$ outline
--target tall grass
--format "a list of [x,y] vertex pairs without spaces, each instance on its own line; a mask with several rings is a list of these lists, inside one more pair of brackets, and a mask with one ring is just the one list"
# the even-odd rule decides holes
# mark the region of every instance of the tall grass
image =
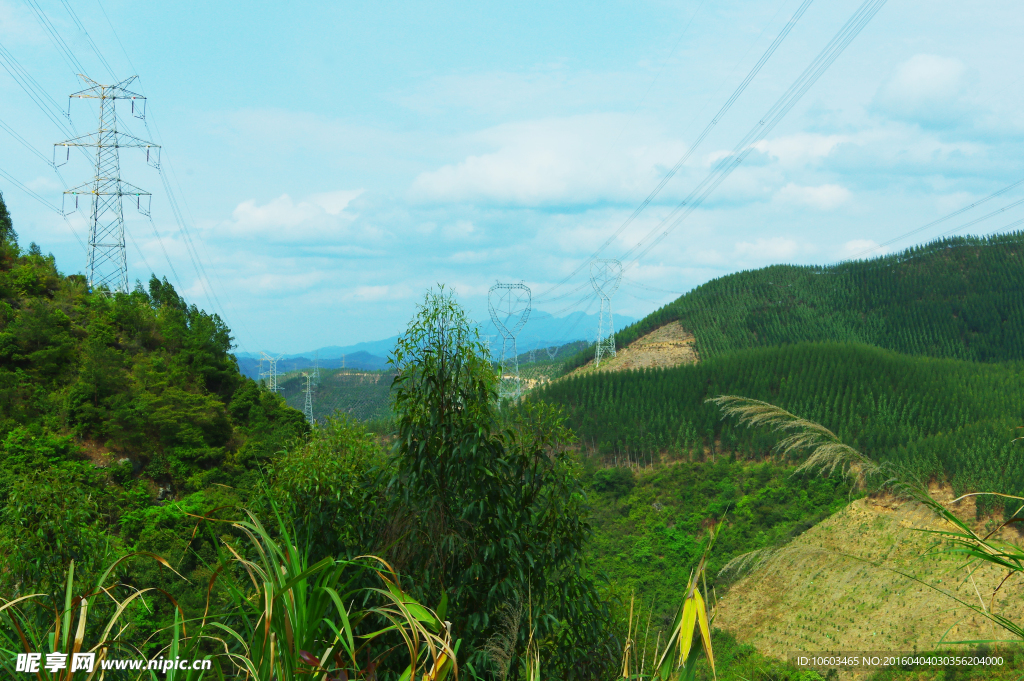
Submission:
[[[456,656],[458,645],[445,618],[446,600],[435,611],[421,604],[406,593],[393,569],[381,559],[369,555],[352,560],[326,558],[310,565],[307,552],[295,546],[288,526],[274,508],[278,533],[271,534],[256,515],[247,512],[245,520],[225,521],[242,538],[225,537],[222,542],[223,554],[208,584],[204,585],[209,599],[205,613],[189,620],[175,602],[174,625],[162,632],[170,641],[158,654],[168,658],[211,659],[210,670],[167,670],[166,681],[196,681],[228,678],[249,681],[347,681],[351,679],[444,681],[458,676]],[[118,584],[106,584],[118,563],[107,569],[97,586],[77,596],[73,564],[69,566],[63,609],[46,622],[28,611],[43,606],[43,594],[31,594],[7,601],[0,598],[0,668],[8,678],[18,678],[15,665],[16,653],[96,653],[93,672],[67,669],[52,673],[43,671],[38,678],[47,681],[91,681],[99,679],[104,658],[143,658],[143,642],[132,640],[128,607],[145,605],[145,598],[159,591],[129,587],[130,595],[117,601]],[[230,607],[211,613],[209,600],[218,584],[230,599]],[[95,624],[88,618],[97,611],[97,600],[112,602],[110,617]],[[143,669],[129,678],[156,681],[156,672]],[[367,585],[367,576],[375,580],[377,585]],[[165,559],[151,556],[169,568]]]

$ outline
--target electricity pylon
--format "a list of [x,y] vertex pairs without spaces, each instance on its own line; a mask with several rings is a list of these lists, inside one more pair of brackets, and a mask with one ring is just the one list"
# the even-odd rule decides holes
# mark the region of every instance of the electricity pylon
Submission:
[[[282,356],[273,357],[261,351],[260,374],[261,381],[265,377],[268,379],[264,383],[270,392],[277,392],[281,390],[278,386],[277,379],[278,375],[277,368],[277,362]],[[269,370],[265,372],[261,369],[264,361],[268,362]]]
[[315,354],[314,363],[311,377],[315,387],[318,387],[320,382],[319,351],[317,350]]
[[[552,346],[544,348],[549,357],[549,359],[554,360],[558,353],[560,346]],[[552,350],[551,348],[555,348]]]
[[[123,197],[134,197],[138,211],[148,217],[150,213],[151,194],[120,179],[119,148],[146,148],[147,163],[159,169],[159,145],[135,137],[117,130],[116,99],[132,100],[132,115],[140,119],[145,117],[145,97],[125,89],[136,79],[135,75],[115,85],[101,85],[84,76],[80,76],[90,87],[69,96],[69,101],[74,98],[99,99],[99,126],[97,132],[80,136],[54,145],[54,166],[64,165],[70,158],[70,147],[95,147],[94,179],[64,192],[66,202],[68,196],[75,196],[75,210],[79,210],[79,195],[91,195],[86,276],[91,290],[104,288],[109,292],[128,292],[128,285],[123,208]],[[58,159],[57,147],[65,147],[65,159]]]
[[591,284],[599,296],[601,303],[594,363],[595,368],[600,366],[602,358],[616,356],[611,300],[620,283],[622,275],[622,267],[619,260],[596,260],[591,262],[590,269]]
[[502,336],[502,351],[499,366],[499,399],[516,399],[523,393],[519,375],[516,342],[516,336],[528,320],[532,307],[531,291],[523,282],[516,284],[507,284],[497,283],[490,288],[488,296],[489,313],[493,323]]
[[304,414],[307,421],[311,427],[315,426],[315,423],[313,411],[313,401],[314,387],[312,381],[312,375],[308,373],[303,373],[302,375],[305,380],[305,387],[303,391],[305,393]]

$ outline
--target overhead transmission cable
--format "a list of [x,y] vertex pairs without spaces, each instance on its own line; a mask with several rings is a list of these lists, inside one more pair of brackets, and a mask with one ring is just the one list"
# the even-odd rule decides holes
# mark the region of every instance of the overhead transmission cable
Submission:
[[[160,172],[169,201],[177,223],[183,234],[186,250],[192,260],[198,278],[211,307],[218,308],[223,319],[228,321],[224,309],[212,288],[210,280],[202,264],[198,259],[198,252],[192,240],[171,188],[164,175]],[[54,118],[39,93],[45,96],[56,110],[61,111],[55,103],[5,49],[0,55],[9,59],[13,66],[2,62],[5,68],[44,111],[59,128],[66,132],[59,120]],[[59,32],[39,6],[33,4],[34,0],[27,0],[46,31],[70,67],[78,73],[84,73],[85,69],[61,37]],[[76,25],[85,35],[90,47],[113,78],[117,79],[114,71],[80,19],[66,0],[60,0]],[[169,257],[161,236],[150,217],[151,226],[178,286],[180,294],[185,290]],[[135,68],[102,3],[97,0],[98,4],[131,68]],[[135,244],[148,268],[145,257]],[[150,126],[142,119],[148,131]]]
[[66,63],[73,72],[77,74],[85,74],[87,71],[60,35],[59,32],[35,0],[25,0],[33,11],[40,24]]
[[633,259],[624,266],[624,270],[633,266],[663,240],[689,216],[732,172],[776,126],[838,57],[884,5],[887,0],[866,0],[857,10],[796,80],[734,148],[729,155],[720,160],[700,184],[667,216],[639,242],[623,255],[619,260]]
[[990,200],[1006,193],[1024,183],[1024,179],[1021,179],[981,199],[959,209],[949,214],[920,227],[914,229],[893,238],[881,244],[868,248],[852,257],[851,260],[857,260],[868,254],[881,249],[903,239],[921,232],[957,216]]
[[[158,170],[174,214],[176,222],[183,236],[183,240],[186,244],[186,251],[189,255],[200,282],[209,302],[211,293],[216,302],[216,306],[220,308],[220,313],[223,320],[228,324],[228,318],[224,309],[213,290],[212,283],[207,275],[199,257],[198,251],[195,249],[182,213],[178,207],[172,188],[166,178],[162,168]],[[107,12],[101,0],[96,0],[97,4],[101,11],[116,41],[133,72],[139,73],[119,36],[116,29]],[[150,135],[155,138],[162,146],[163,142],[157,124],[151,115],[142,121]],[[166,250],[155,226],[151,219],[151,224],[167,260],[172,272],[177,280],[177,274],[167,255]],[[163,158],[175,176],[175,182],[181,192],[181,186],[174,171],[172,162],[164,147]],[[248,329],[243,320],[239,319],[242,328],[252,341],[256,341],[255,335]],[[182,190],[182,199],[191,218],[191,212]],[[215,269],[214,273],[222,287],[226,288]],[[152,118],[155,134],[149,130],[149,122]],[[140,78],[139,86],[144,95],[145,90]],[[201,269],[204,275],[198,274]],[[240,343],[244,351],[245,345]],[[207,251],[207,259],[210,256]],[[182,286],[179,280],[179,288]],[[205,252],[205,243],[203,246]],[[213,301],[210,301],[212,307]]]
[[58,214],[62,213],[61,209],[57,207],[19,181],[12,175],[0,168],[0,176],[2,176],[33,198],[51,210]]
[[799,21],[813,0],[804,0],[790,19],[745,77],[684,154],[668,172],[654,189],[613,234],[583,263],[563,279],[538,297],[538,301],[567,282],[581,272],[610,245],[621,233],[627,229],[640,214],[654,199],[689,159],[698,147],[738,99]]
[[77,134],[61,106],[56,103],[31,75],[0,42],[0,64],[44,114],[68,137],[73,137]]
[[4,122],[3,120],[0,120],[0,129],[4,130],[29,151],[49,167],[53,168],[52,160],[48,159],[37,149],[15,130]]
[[61,0],[63,5],[78,28],[84,35],[91,49],[106,69],[108,73],[115,82],[120,82],[114,71],[101,52],[92,37],[67,0]]

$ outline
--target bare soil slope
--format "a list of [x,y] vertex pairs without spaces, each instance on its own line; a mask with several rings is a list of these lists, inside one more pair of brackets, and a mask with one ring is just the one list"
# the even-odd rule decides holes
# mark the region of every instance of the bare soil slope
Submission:
[[694,347],[695,337],[676,321],[663,326],[638,339],[628,346],[617,350],[616,356],[608,360],[603,360],[600,367],[595,369],[592,361],[574,371],[571,375],[576,375],[586,373],[658,367],[668,368],[686,364],[696,363],[699,359]]
[[[925,651],[956,640],[1005,639],[1009,637],[959,603],[924,584],[929,584],[976,606],[984,598],[985,606],[1018,622],[1024,617],[1024,604],[1016,578],[1010,579],[990,604],[994,589],[1005,575],[987,566],[973,573],[973,584],[961,556],[924,556],[936,542],[936,536],[917,531],[950,529],[930,511],[916,502],[867,498],[856,501],[792,541],[731,588],[718,607],[716,625],[733,632],[741,642],[749,643],[765,654],[784,658],[795,652]],[[974,518],[974,503],[964,500],[953,509],[961,518]],[[953,500],[948,491],[934,490],[933,495],[946,503]],[[1003,538],[1021,543],[1015,531]]]

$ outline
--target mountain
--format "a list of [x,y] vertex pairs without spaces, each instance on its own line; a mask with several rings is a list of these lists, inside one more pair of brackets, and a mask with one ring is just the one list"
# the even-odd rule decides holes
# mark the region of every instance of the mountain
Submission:
[[[322,369],[329,369],[348,368],[375,371],[384,369],[388,366],[386,357],[372,355],[365,351],[357,351],[349,354],[344,354],[336,358],[325,358],[321,355],[317,362]],[[305,370],[314,366],[314,359],[308,356],[292,356],[288,358],[283,358],[277,361],[277,371],[279,375]],[[236,356],[241,374],[250,378],[259,379],[261,362],[258,357],[244,356]],[[263,371],[269,370],[268,364],[264,363]],[[253,353],[243,353],[247,356]]]
[[[910,622],[953,604],[941,598],[913,598],[914,606],[900,613],[885,590],[892,577],[878,572],[837,593],[862,615],[856,622],[836,620],[840,610],[816,607],[822,601],[816,586],[844,583],[857,561],[826,575],[838,563],[834,553],[858,545],[869,561],[900,537],[875,522],[878,503],[850,502],[875,489],[852,486],[838,473],[828,478],[792,473],[801,459],[782,459],[773,451],[780,434],[741,427],[705,400],[725,393],[763,400],[819,423],[903,480],[919,480],[955,495],[977,491],[1024,495],[1024,464],[1015,438],[1024,422],[1020,396],[1024,372],[1024,233],[945,239],[884,258],[825,267],[776,266],[726,276],[703,285],[617,334],[620,349],[676,323],[692,335],[699,362],[680,366],[564,375],[530,394],[561,409],[579,441],[592,486],[594,537],[587,551],[594,569],[606,573],[620,593],[634,593],[662,623],[671,616],[673,588],[685,581],[701,554],[700,533],[718,519],[726,520],[709,561],[713,572],[750,551],[778,552],[733,597],[731,575],[715,577],[716,589],[737,607],[723,611],[723,625],[764,652],[870,648],[863,632],[877,618],[893,645],[920,645],[937,629]],[[985,496],[957,511],[985,528],[1014,516],[1019,502]],[[798,536],[834,514],[813,536],[828,549],[814,558],[800,553]],[[590,346],[566,361],[565,374],[585,365],[594,355]],[[929,577],[939,574],[938,565],[910,572]]]
[[[383,340],[363,342],[348,346],[328,346],[301,353],[281,355],[278,365],[279,374],[302,370],[313,366],[315,358],[319,357],[319,366],[327,368],[350,368],[374,371],[385,369],[398,335]],[[563,317],[555,317],[543,311],[535,310],[517,338],[517,354],[525,354],[530,350],[553,349],[575,341],[594,341],[600,316],[579,311]],[[259,362],[262,353],[238,352],[236,356],[241,374],[255,379],[259,377]],[[490,344],[492,355],[496,358],[500,356],[502,337],[490,319],[479,325],[480,333]],[[614,328],[624,328],[636,322],[634,318],[613,314]]]
[[[615,335],[619,348],[675,319],[696,337],[696,353],[704,358],[740,349],[809,341],[858,342],[891,349],[902,353],[992,362],[1024,358],[1024,248],[1024,231],[985,237],[956,237],[943,239],[890,256],[823,267],[779,265],[724,276],[702,285]],[[581,366],[594,356],[592,349],[578,355],[570,368]]]

